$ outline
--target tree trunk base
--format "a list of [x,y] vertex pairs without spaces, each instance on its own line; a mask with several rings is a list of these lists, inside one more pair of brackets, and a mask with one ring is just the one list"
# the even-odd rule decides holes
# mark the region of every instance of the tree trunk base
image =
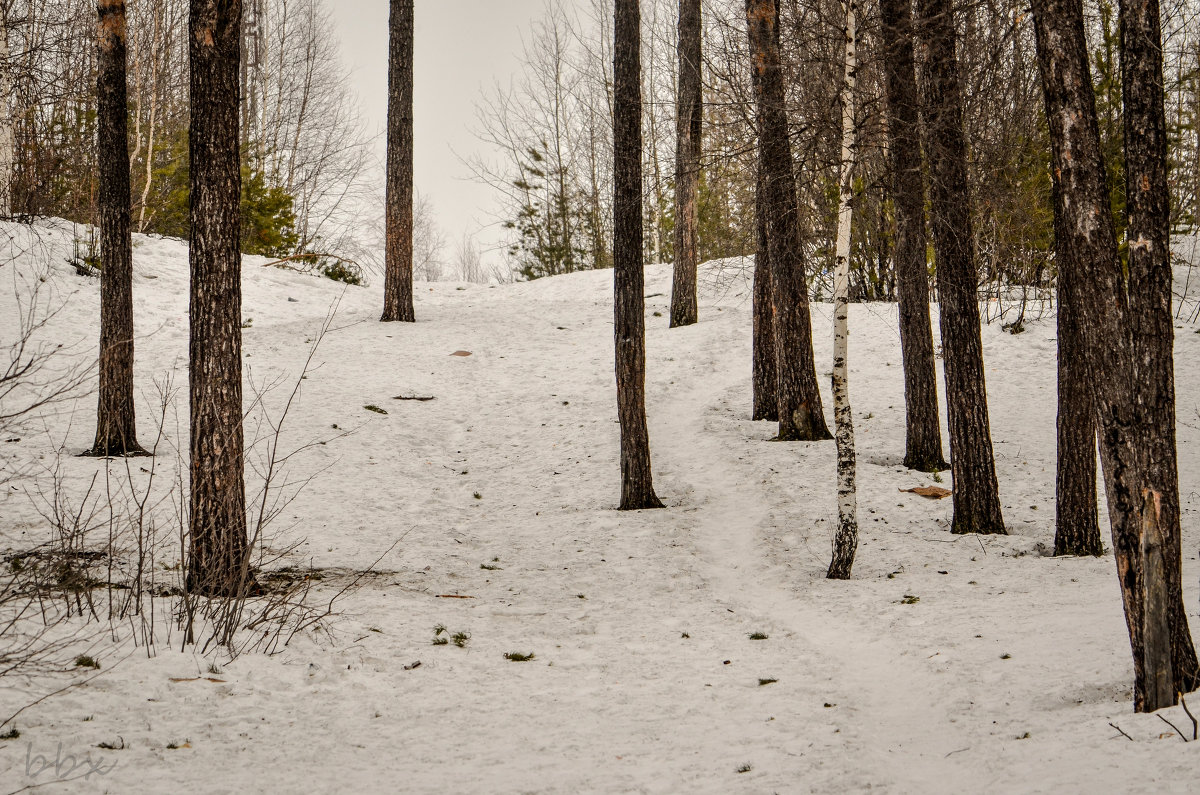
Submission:
[[827,574],[827,579],[838,580],[850,580],[858,542],[858,529],[855,521],[851,518],[841,517],[834,545],[834,553]]
[[1056,557],[1068,556],[1091,557],[1100,557],[1104,555],[1103,543],[1097,530],[1094,536],[1089,532],[1082,535],[1056,533],[1054,555]]
[[787,416],[785,411],[780,412],[780,426],[775,441],[821,441],[834,439],[819,407],[814,409],[809,403],[805,402],[791,411],[791,423],[787,423],[782,420]]
[[698,314],[694,305],[673,311],[672,310],[669,327],[674,328],[696,324],[698,321]]
[[786,431],[781,429],[777,435],[770,440],[773,441],[789,442],[796,441],[825,441],[834,439],[832,435],[822,421],[820,427],[811,427],[807,429],[801,428],[794,428]]
[[956,513],[953,519],[951,533],[955,535],[975,534],[982,535],[1009,535],[1002,521],[978,519],[971,517],[961,517]]
[[152,453],[141,447],[137,442],[114,441],[106,444],[98,443],[91,448],[79,454],[79,457],[109,458],[126,457],[153,457]]
[[934,473],[950,469],[950,465],[942,458],[940,454],[930,455],[922,455],[910,453],[905,458],[903,462],[904,467],[912,470],[930,473]]
[[662,509],[666,507],[652,491],[648,494],[632,497],[623,497],[623,498],[617,510],[621,511],[644,510],[649,509]]
[[782,433],[771,438],[769,441],[780,442],[789,442],[804,441],[808,442],[819,441],[827,441],[833,439],[832,435],[826,432],[822,435],[815,435],[805,434],[798,432],[782,434]]
[[189,571],[186,580],[186,592],[191,595],[200,596],[206,598],[228,598],[232,599],[264,596],[268,591],[258,580],[253,572],[247,574],[246,578],[237,582],[229,582],[228,578],[208,573],[198,573]]

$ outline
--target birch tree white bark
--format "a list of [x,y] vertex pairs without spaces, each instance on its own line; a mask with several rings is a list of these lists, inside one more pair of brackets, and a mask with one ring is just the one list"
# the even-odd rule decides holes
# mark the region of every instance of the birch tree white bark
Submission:
[[857,68],[856,35],[857,0],[845,0],[845,68],[842,89],[842,131],[839,210],[836,243],[836,262],[834,304],[834,353],[832,377],[837,458],[838,525],[833,547],[833,556],[827,575],[831,579],[849,579],[856,551],[858,534],[856,515],[856,462],[853,425],[848,388],[848,345],[849,263],[852,215],[852,180],[856,146],[854,116],[855,112],[854,96]]
[[15,156],[13,123],[11,107],[12,82],[9,65],[10,55],[8,14],[10,2],[0,2],[0,217],[7,217],[11,215],[11,188],[13,179]]

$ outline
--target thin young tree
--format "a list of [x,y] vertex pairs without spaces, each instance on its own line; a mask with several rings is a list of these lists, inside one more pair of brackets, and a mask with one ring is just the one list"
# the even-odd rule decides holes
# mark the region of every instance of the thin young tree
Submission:
[[852,178],[855,161],[855,91],[858,66],[856,44],[857,0],[846,0],[844,4],[845,65],[841,91],[842,119],[841,163],[839,179],[839,213],[835,248],[836,264],[834,299],[834,346],[832,378],[837,456],[838,525],[834,540],[832,558],[827,574],[828,579],[849,579],[857,547],[858,533],[856,514],[856,460],[852,414],[848,386],[848,331],[851,227],[853,215],[853,191]]
[[[1067,282],[1068,290],[1088,286],[1088,299],[1075,302],[1081,309],[1079,321],[1087,331],[1083,353],[1094,380],[1094,395],[1112,536],[1135,671],[1134,703],[1136,711],[1151,711],[1176,703],[1166,605],[1162,598],[1166,584],[1162,569],[1161,473],[1149,466],[1145,403],[1141,400],[1131,320],[1132,302],[1127,296],[1111,210],[1080,0],[1033,0],[1039,70],[1041,74],[1051,145],[1056,258],[1060,272],[1076,272]],[[1148,571],[1147,560],[1157,560],[1158,575]]]
[[963,104],[959,84],[953,9],[951,0],[918,0],[920,41],[927,55],[924,85],[925,148],[930,170],[930,211],[936,261],[947,399],[953,493],[952,533],[1006,534],[1001,511],[989,424],[977,289],[978,285],[968,187],[966,146],[963,128]]
[[413,296],[413,77],[414,39],[414,0],[390,0],[387,153],[385,272],[383,321],[415,322]]
[[823,414],[821,398],[816,377],[804,259],[801,245],[794,171],[785,106],[785,89],[780,60],[779,0],[746,0],[745,6],[752,67],[761,89],[757,111],[760,167],[765,171],[766,221],[769,254],[777,379],[779,441],[831,439]]
[[921,471],[937,471],[948,468],[943,456],[937,398],[935,357],[929,308],[929,282],[926,255],[925,203],[917,89],[914,60],[911,0],[880,0],[886,83],[888,148],[892,173],[892,198],[895,220],[894,256],[899,308],[899,326],[904,369],[906,416],[906,444],[904,466]]
[[664,507],[653,490],[648,430],[645,408],[645,351],[643,250],[640,32],[640,14],[638,0],[616,0],[614,11],[614,82],[613,105],[614,133],[614,308],[617,397],[621,436],[621,469],[622,489],[620,511]]
[[678,29],[678,46],[677,132],[675,188],[675,250],[670,320],[671,327],[695,324],[698,319],[697,290],[698,248],[698,197],[702,143],[702,84],[701,80],[702,38],[701,0],[679,0]]
[[100,456],[140,454],[145,450],[137,443],[133,379],[134,349],[130,171],[128,141],[126,9],[124,0],[97,0],[97,45],[98,145],[101,267],[101,314],[98,405],[96,437],[89,454]]
[[10,60],[11,51],[10,42],[10,25],[9,16],[14,0],[0,0],[0,217],[7,218],[12,214],[12,186],[16,163],[15,141],[13,112],[11,108],[13,89]]
[[242,394],[241,340],[239,105],[240,0],[190,0],[190,113],[189,136],[190,188],[190,345],[189,349],[190,431],[190,546],[187,569],[187,585],[190,592],[214,596],[243,596],[251,585],[245,508]]
[[1120,0],[1120,54],[1123,109],[1128,258],[1128,293],[1135,366],[1146,430],[1147,464],[1161,504],[1170,640],[1176,689],[1188,692],[1200,686],[1200,671],[1182,599],[1180,509],[1175,424],[1176,411],[1173,366],[1172,270],[1170,260],[1170,203],[1161,24],[1158,0]]

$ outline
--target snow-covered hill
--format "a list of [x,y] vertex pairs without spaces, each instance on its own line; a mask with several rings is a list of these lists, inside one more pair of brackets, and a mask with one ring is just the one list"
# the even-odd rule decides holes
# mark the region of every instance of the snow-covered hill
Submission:
[[[379,324],[382,292],[270,267],[248,256],[243,271],[247,397],[268,387],[261,404],[276,418],[331,307],[337,308],[282,435],[284,449],[307,447],[289,462],[290,481],[310,479],[273,525],[273,546],[299,545],[288,562],[335,570],[363,570],[400,539],[370,579],[339,602],[329,630],[305,634],[278,655],[244,654],[231,663],[166,634],[150,653],[122,631],[92,640],[102,675],[28,709],[16,720],[20,738],[0,741],[0,791],[61,778],[37,760],[73,755],[111,768],[53,791],[503,792],[1190,791],[1200,772],[1200,758],[1156,717],[1131,714],[1132,669],[1113,560],[1049,558],[1054,529],[1054,319],[1030,322],[1020,336],[984,329],[993,438],[1009,538],[949,535],[950,504],[899,491],[933,481],[904,469],[902,372],[895,306],[874,304],[851,307],[851,390],[859,448],[861,543],[852,581],[825,581],[835,510],[833,443],[771,443],[773,425],[749,421],[749,263],[730,260],[705,266],[699,325],[668,331],[669,267],[647,268],[648,408],[656,486],[668,510],[619,514],[610,272],[588,272],[517,285],[417,284],[417,324]],[[172,383],[155,487],[168,493],[186,439],[187,251],[184,242],[136,237],[134,255],[140,438],[155,440],[159,384]],[[0,443],[5,471],[26,473],[0,495],[0,550],[9,555],[48,537],[37,494],[58,490],[78,502],[94,475],[123,483],[127,463],[75,457],[93,441],[94,396],[84,395]],[[40,333],[81,363],[96,357],[99,282],[73,272],[69,226],[9,227],[0,273],[0,343],[12,341],[19,313],[13,297],[44,276],[41,294],[58,312]],[[1187,605],[1197,607],[1200,488],[1200,338],[1190,326],[1176,330]],[[0,681],[0,718],[67,679]],[[820,374],[831,357],[831,305],[812,306]],[[465,647],[431,645],[438,625],[471,636]],[[248,439],[263,437],[263,411],[248,406]],[[328,599],[345,581],[333,576],[314,592]],[[144,458],[127,475],[144,485]],[[527,663],[505,659],[508,652],[535,653]]]

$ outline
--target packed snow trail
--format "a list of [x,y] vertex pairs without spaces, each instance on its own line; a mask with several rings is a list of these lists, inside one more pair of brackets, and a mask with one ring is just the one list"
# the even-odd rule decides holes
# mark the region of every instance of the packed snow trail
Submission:
[[[976,778],[946,754],[955,750],[953,734],[938,726],[945,718],[936,708],[938,683],[885,638],[874,636],[851,615],[836,615],[804,581],[789,581],[789,571],[767,560],[763,538],[778,530],[769,508],[772,499],[755,473],[763,468],[756,453],[773,444],[787,452],[808,448],[808,461],[823,464],[833,443],[779,443],[768,441],[775,423],[745,423],[749,387],[738,327],[716,321],[723,340],[705,347],[686,375],[675,377],[675,395],[658,428],[658,464],[688,483],[690,518],[712,598],[776,631],[770,638],[785,645],[797,658],[788,678],[839,712],[838,731],[874,786],[898,786],[902,791],[959,792]],[[829,481],[830,473],[796,471],[795,477],[818,483]],[[914,756],[920,764],[896,765],[896,756]],[[831,491],[821,502],[833,503]]]

